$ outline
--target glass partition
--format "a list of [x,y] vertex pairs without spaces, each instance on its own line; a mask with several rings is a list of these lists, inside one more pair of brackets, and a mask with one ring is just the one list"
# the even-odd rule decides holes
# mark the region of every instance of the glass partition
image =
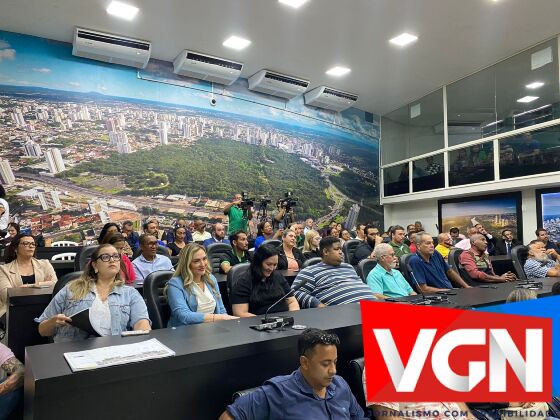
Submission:
[[441,149],[444,147],[443,108],[443,90],[439,90],[386,115],[381,119],[382,141],[382,154],[383,164],[387,164]]
[[390,196],[409,193],[409,162],[403,164],[383,169],[384,193],[384,197]]
[[466,148],[454,150],[449,152],[449,186],[453,186],[478,183],[480,182],[491,181],[495,179],[494,174],[493,142],[488,142],[471,146]]
[[444,156],[442,152],[441,154],[429,156],[425,158],[416,160],[413,163],[413,192],[425,191],[434,189],[443,188],[445,187],[444,165]]
[[543,173],[560,171],[560,126],[547,127],[549,128],[526,133],[509,138],[500,141],[500,178],[505,179]]

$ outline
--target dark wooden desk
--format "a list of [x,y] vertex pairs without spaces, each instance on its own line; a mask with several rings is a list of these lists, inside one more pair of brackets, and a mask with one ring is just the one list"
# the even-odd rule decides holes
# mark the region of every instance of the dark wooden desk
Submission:
[[31,288],[11,288],[7,290],[8,298],[8,305],[6,323],[7,344],[19,360],[23,360],[25,353],[25,347],[30,345],[43,344],[48,342],[46,338],[40,336],[34,318],[40,316],[50,301],[53,287],[39,289]]
[[[153,331],[148,337],[102,337],[79,342],[51,344],[26,348],[25,405],[25,419],[43,420],[73,418],[79,413],[80,420],[104,418],[163,419],[216,419],[230,401],[233,392],[258,385],[268,378],[292,372],[298,365],[296,346],[298,331],[290,328],[285,331],[270,333],[252,331],[248,327],[259,322],[259,318],[246,318],[212,324],[203,324]],[[76,373],[71,373],[62,353],[141,341],[153,336],[176,352],[176,357]],[[332,331],[339,335],[343,344],[340,349],[338,367],[340,375],[345,375],[349,360],[363,355],[362,347],[360,305],[352,304],[324,308],[308,309],[291,313],[296,323]],[[457,295],[449,297],[449,302],[438,306],[449,307],[475,307],[504,302],[509,293],[515,288],[515,283],[502,283],[491,289],[476,288],[456,290]],[[94,410],[83,410],[84,401],[88,401],[94,394],[97,401],[104,401]],[[542,296],[549,294],[551,287],[558,279],[543,279],[544,289],[537,292]]]

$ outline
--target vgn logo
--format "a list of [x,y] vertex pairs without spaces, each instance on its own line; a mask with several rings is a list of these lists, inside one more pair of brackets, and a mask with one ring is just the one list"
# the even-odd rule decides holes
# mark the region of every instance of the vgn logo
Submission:
[[365,367],[367,379],[367,400],[374,402],[424,402],[443,401],[474,402],[532,401],[552,401],[552,320],[547,318],[490,313],[389,303],[361,301]]

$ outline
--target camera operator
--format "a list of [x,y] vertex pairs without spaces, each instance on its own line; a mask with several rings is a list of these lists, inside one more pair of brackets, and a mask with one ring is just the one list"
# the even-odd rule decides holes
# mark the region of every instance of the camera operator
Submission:
[[297,205],[298,198],[293,197],[292,193],[293,192],[289,191],[285,193],[285,197],[280,199],[276,201],[277,210],[271,212],[271,215],[274,229],[285,229],[296,221],[293,207]]
[[248,198],[246,193],[242,194],[235,194],[232,202],[225,206],[223,213],[229,217],[228,234],[231,234],[240,230],[246,232],[248,228],[248,221],[253,218],[252,209],[252,201]]

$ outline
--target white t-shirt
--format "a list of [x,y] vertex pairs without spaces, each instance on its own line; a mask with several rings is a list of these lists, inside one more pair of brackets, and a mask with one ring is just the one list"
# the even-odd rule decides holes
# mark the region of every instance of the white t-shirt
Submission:
[[3,207],[4,211],[4,212],[0,217],[0,230],[6,230],[9,222],[9,205],[5,199],[0,198],[0,207]]
[[108,298],[103,302],[99,297],[97,293],[97,289],[95,287],[95,294],[96,296],[89,310],[89,315],[92,326],[101,336],[111,336],[111,315],[108,303]]

